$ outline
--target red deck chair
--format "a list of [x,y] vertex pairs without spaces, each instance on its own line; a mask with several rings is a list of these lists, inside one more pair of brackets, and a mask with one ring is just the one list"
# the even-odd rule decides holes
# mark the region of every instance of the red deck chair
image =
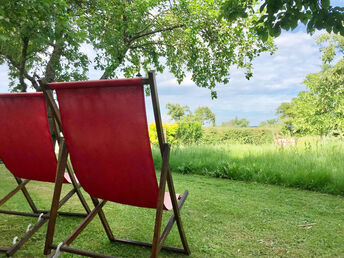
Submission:
[[[188,195],[187,189],[182,195],[176,195],[169,166],[169,155],[170,147],[165,141],[163,134],[158,100],[155,82],[154,73],[150,72],[148,78],[143,78],[108,80],[58,83],[52,83],[48,86],[56,91],[61,115],[62,127],[66,143],[65,152],[69,151],[75,173],[79,180],[82,187],[91,195],[95,207],[91,212],[70,236],[58,246],[53,243],[54,227],[58,194],[53,201],[46,239],[45,254],[51,253],[51,249],[92,257],[109,257],[104,255],[68,247],[73,241],[91,221],[98,214],[110,241],[152,247],[151,257],[157,257],[161,248],[186,254],[190,254],[190,252],[184,232],[180,215],[180,211]],[[148,243],[122,239],[114,237],[101,208],[108,201],[140,207],[156,209],[155,226],[152,243]],[[150,86],[157,131],[162,158],[160,186],[157,182],[149,138],[144,98],[144,87],[145,83]],[[183,247],[183,249],[165,246],[163,244],[176,220]],[[173,210],[172,216],[161,234],[162,210]],[[58,173],[54,191],[59,192],[60,183],[64,174]],[[50,97],[50,103],[55,110],[53,99]],[[166,181],[168,185],[169,192],[165,192]]]
[[[0,200],[0,206],[21,190],[32,210],[32,213],[6,210],[0,210],[0,213],[33,217],[39,217],[38,221],[32,228],[28,227],[24,236],[17,241],[13,241],[13,245],[9,247],[0,247],[0,252],[4,252],[8,256],[12,255],[49,219],[49,211],[38,210],[25,186],[31,180],[35,180],[45,182],[55,182],[57,166],[66,165],[58,163],[54,149],[48,122],[46,102],[43,93],[11,93],[9,94],[0,94],[0,157],[7,168],[13,175],[18,184],[10,193]],[[91,212],[80,191],[75,178],[70,169],[67,165],[69,175],[64,178],[65,183],[71,181],[74,187],[57,205],[59,209],[74,193],[77,193],[87,213]],[[63,215],[85,216],[88,214],[58,212]]]

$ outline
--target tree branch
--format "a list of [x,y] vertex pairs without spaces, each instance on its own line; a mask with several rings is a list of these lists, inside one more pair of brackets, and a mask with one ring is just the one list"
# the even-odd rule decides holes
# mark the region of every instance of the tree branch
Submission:
[[164,43],[165,42],[148,42],[146,43],[145,43],[137,45],[131,46],[130,49],[133,49],[142,48],[146,46],[153,45],[158,45],[165,46],[174,47],[173,45]]
[[155,15],[154,15],[150,13],[151,16],[153,16],[152,20],[151,20],[148,25],[141,30],[136,33],[137,34],[139,35],[144,32],[149,28],[150,28],[153,23],[159,16],[165,12],[167,12],[165,11],[163,12],[161,12]]
[[[100,79],[107,79],[109,78],[109,74],[118,68],[122,63],[128,50],[130,49],[134,49],[132,47],[128,47],[124,52],[123,54],[118,56],[116,64],[105,70],[103,74]],[[166,31],[170,31],[176,29],[176,28],[180,28],[184,26],[183,24],[179,24],[181,25],[177,25],[165,28],[152,31],[145,33],[132,37],[129,41],[129,45],[134,41],[139,38],[154,34]],[[151,43],[144,43],[140,45],[134,46],[134,48],[144,47],[144,45],[153,44],[153,42],[149,42]]]
[[140,38],[150,35],[166,31],[171,31],[177,28],[180,28],[184,26],[183,24],[178,24],[180,25],[177,25],[170,27],[160,29],[144,33],[135,36],[130,39],[130,43],[138,39],[139,38]]
[[[22,71],[23,71],[23,76],[24,74],[25,78],[29,80],[36,91],[40,91],[40,88],[37,82],[34,77],[38,78],[39,77],[35,74],[34,76],[30,76],[26,70],[25,71],[25,67]],[[6,54],[5,54],[0,51],[0,55],[4,56],[5,58],[8,62],[10,64],[14,67],[20,71],[20,63],[13,59],[10,55]]]
[[126,54],[128,50],[129,49],[126,49],[123,54],[118,56],[117,58],[117,62],[113,65],[109,67],[106,67],[109,69],[105,69],[104,73],[103,74],[100,79],[101,80],[108,79],[110,75],[110,73],[114,71],[121,65],[124,60]]

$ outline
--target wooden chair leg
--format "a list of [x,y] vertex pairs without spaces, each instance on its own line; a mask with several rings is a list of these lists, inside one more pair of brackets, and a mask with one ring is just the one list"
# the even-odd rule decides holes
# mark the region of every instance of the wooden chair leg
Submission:
[[192,253],[191,252],[188,245],[181,219],[180,212],[177,201],[172,176],[170,170],[168,170],[167,175],[167,181],[170,195],[172,203],[173,209],[174,214],[176,218],[176,221],[180,237],[185,251],[188,255]]
[[[180,210],[187,196],[188,192],[186,190],[183,195],[185,195],[180,207],[178,205],[172,177],[171,173],[169,169],[169,145],[165,143],[164,147],[162,167],[159,190],[159,194],[157,210],[156,215],[156,221],[154,233],[152,252],[151,257],[157,257],[158,254],[171,228],[175,221],[176,221],[179,233],[183,246],[185,253],[189,255],[191,252],[188,245],[183,227],[180,215]],[[170,196],[173,208],[173,215],[167,225],[160,238],[161,221],[162,219],[163,204],[164,200],[161,201],[161,191],[164,195],[166,180],[168,185]]]
[[19,191],[28,183],[31,181],[29,180],[28,179],[23,182],[22,182],[14,189],[3,198],[0,201],[0,206],[4,204],[6,202],[12,197]]
[[[61,251],[64,251],[64,248],[71,244],[76,238],[86,227],[94,218],[99,212],[106,203],[107,201],[102,200],[87,216],[79,225],[63,242],[61,246]],[[83,254],[87,256],[90,256],[90,253],[86,251],[83,251]],[[55,252],[51,254],[47,257],[49,258],[53,257]],[[49,254],[50,252],[51,247],[54,247],[54,245],[50,244],[49,248]],[[104,257],[106,256],[102,256],[100,257]]]
[[160,248],[160,235],[162,219],[163,208],[161,207],[162,208],[157,208],[155,221],[154,234],[152,243],[152,247],[151,258],[156,258],[158,255]]
[[[99,202],[96,198],[90,198],[94,201],[95,207],[71,234],[70,236],[65,239],[60,247],[59,246],[60,251],[76,254],[84,256],[95,257],[114,257],[98,253],[91,252],[74,248],[70,248],[69,246],[86,227],[94,218],[98,214],[102,211],[102,208],[107,201],[103,201]],[[157,247],[157,253],[152,253],[151,257],[156,257],[159,253],[160,249],[164,249],[182,254],[189,254],[183,249],[167,246],[163,246],[162,244],[166,238],[170,231],[173,225],[176,220],[175,214],[173,213],[166,226],[160,238],[155,243]],[[138,241],[115,238],[111,241],[115,242],[148,247],[153,247],[154,244],[142,242]],[[188,195],[187,189],[183,194],[181,198],[178,202],[178,210],[181,210],[186,199]],[[54,244],[50,244],[51,249],[57,249],[58,246]],[[48,258],[54,257],[55,251],[48,256]],[[162,215],[162,209],[161,212]]]
[[[27,200],[27,201],[29,204],[33,212],[36,213],[38,212],[38,210],[35,204],[34,203],[34,202],[30,195],[25,186],[21,189],[21,190]],[[19,186],[22,182],[23,181],[19,178],[15,177],[16,182],[17,180],[17,182]]]
[[45,256],[51,252],[51,247],[50,247],[53,241],[53,239],[58,208],[58,206],[61,194],[62,186],[64,178],[64,172],[66,167],[68,154],[66,146],[64,141],[62,141],[60,148],[59,155],[58,159],[57,172],[55,183],[53,198],[51,206],[49,224],[48,222],[48,227],[46,235],[46,239],[45,243],[44,252]]
[[88,205],[82,193],[81,192],[79,185],[77,181],[73,172],[72,173],[71,165],[67,159],[67,163],[66,165],[68,174],[71,180],[73,186],[76,191],[78,197],[86,212],[88,215],[91,211],[91,210]]
[[[4,248],[5,251],[7,256],[12,256],[16,251],[20,249],[20,248],[25,242],[29,240],[29,238],[45,224],[49,218],[50,214],[50,212],[46,213],[42,212],[41,214],[31,213],[20,212],[8,211],[0,211],[3,213],[17,215],[33,217],[38,217],[39,219],[37,223],[33,226],[33,228],[26,232],[19,240],[19,241],[10,247],[8,247]],[[67,193],[61,200],[58,204],[58,208],[65,204],[74,194],[75,190],[73,189]],[[1,247],[0,250],[1,252]]]
[[160,180],[158,196],[156,215],[155,223],[153,240],[152,243],[152,252],[150,257],[153,258],[157,257],[160,249],[161,249],[160,242],[160,235],[162,219],[163,207],[164,203],[165,189],[166,184],[167,174],[169,167],[169,160],[170,148],[168,144],[164,144],[164,149],[163,153],[162,164]]
[[10,257],[11,256],[23,246],[26,241],[37,231],[41,228],[40,227],[44,225],[48,219],[46,216],[42,216],[39,220],[33,227],[33,228],[26,232],[24,236],[20,238],[18,242],[11,246],[6,253],[6,255]]
[[[164,241],[165,241],[173,226],[176,221],[176,217],[174,213],[173,213],[170,218],[163,231],[160,238],[160,243],[161,249],[164,249],[164,245],[163,247]],[[178,208],[179,212],[181,210],[188,195],[188,191],[186,189],[178,203]],[[173,251],[177,251],[184,254],[188,254],[189,255],[185,249],[186,248],[180,249],[175,247]]]
[[[103,208],[101,208],[98,213],[98,215],[100,219],[106,233],[110,241],[114,241],[115,238],[114,237],[110,227],[109,226],[108,222],[102,209]],[[97,198],[95,198],[91,197],[93,203],[96,208],[99,204],[99,202]]]
[[[107,201],[103,201],[99,202],[98,199],[90,197],[94,201],[95,207],[71,234],[63,241],[61,246],[59,247],[60,251],[76,254],[84,256],[95,257],[114,257],[103,254],[96,253],[74,248],[68,247],[86,227],[89,223],[93,220],[97,213],[99,214],[102,210],[102,208]],[[164,246],[161,244],[166,237],[170,231],[175,221],[176,221],[174,213],[173,213],[162,234],[160,238],[156,243],[158,247],[157,254],[152,257],[157,257],[157,255],[161,249],[163,249],[182,254],[186,254],[186,250],[182,249],[168,246]],[[152,247],[152,243],[148,243],[132,240],[115,238],[111,241],[114,242],[128,244],[139,246]],[[178,209],[181,210],[189,192],[185,191],[182,196],[178,203]],[[57,249],[58,246],[55,244],[51,244],[51,249]],[[56,252],[52,252],[47,258],[52,258]]]

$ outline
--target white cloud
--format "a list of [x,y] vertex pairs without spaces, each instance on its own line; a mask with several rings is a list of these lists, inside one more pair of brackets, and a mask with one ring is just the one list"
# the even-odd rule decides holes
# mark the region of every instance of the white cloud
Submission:
[[8,84],[9,86],[8,73],[9,71],[7,65],[5,64],[1,65],[0,66],[0,91],[1,93],[8,92]]
[[276,41],[278,49],[274,55],[264,54],[257,58],[254,62],[254,76],[250,80],[246,80],[243,72],[233,68],[231,78],[229,85],[221,85],[217,86],[218,100],[211,100],[209,90],[197,88],[191,80],[191,75],[188,76],[186,82],[179,87],[175,79],[170,74],[158,75],[157,79],[159,90],[160,100],[163,112],[166,112],[163,106],[167,103],[179,103],[183,105],[189,105],[193,110],[201,105],[209,106],[217,115],[218,124],[231,119],[235,116],[244,117],[251,121],[251,125],[257,125],[263,120],[274,118],[276,108],[283,102],[289,101],[292,97],[296,96],[299,91],[304,90],[302,83],[306,75],[320,70],[320,54],[318,48],[314,42],[314,38],[303,32],[292,33],[288,32],[284,32]]
[[[288,101],[300,91],[304,89],[302,82],[307,74],[320,71],[320,54],[318,48],[314,42],[314,38],[304,32],[299,31],[295,33],[285,32],[275,41],[278,47],[278,49],[274,55],[267,54],[263,54],[254,61],[253,77],[249,80],[245,79],[244,72],[235,68],[231,69],[231,79],[228,85],[217,85],[218,99],[211,101],[210,91],[206,89],[196,87],[189,73],[183,82],[179,85],[173,75],[168,72],[161,74],[157,74],[157,81],[161,107],[164,120],[167,121],[170,119],[166,116],[165,104],[169,103],[178,103],[182,105],[189,105],[193,110],[199,106],[208,106],[217,114],[217,124],[231,119],[235,116],[244,117],[251,121],[251,125],[256,125],[263,120],[274,118],[276,108],[283,102]],[[8,92],[8,81],[7,77],[8,69],[6,65],[0,65],[0,92]],[[101,71],[97,71],[91,68],[88,75],[90,79],[97,79],[101,76]],[[87,45],[82,45],[82,51],[90,56],[94,57],[95,53],[93,49]],[[149,121],[153,121],[153,116],[151,108],[150,101],[148,101],[147,106]]]

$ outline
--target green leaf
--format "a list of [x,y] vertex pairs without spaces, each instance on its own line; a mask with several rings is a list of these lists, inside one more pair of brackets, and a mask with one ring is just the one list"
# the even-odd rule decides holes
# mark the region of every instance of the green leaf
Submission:
[[330,6],[330,0],[321,0],[321,5],[322,9],[328,10]]

